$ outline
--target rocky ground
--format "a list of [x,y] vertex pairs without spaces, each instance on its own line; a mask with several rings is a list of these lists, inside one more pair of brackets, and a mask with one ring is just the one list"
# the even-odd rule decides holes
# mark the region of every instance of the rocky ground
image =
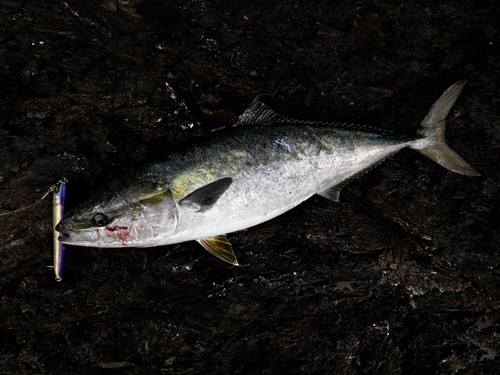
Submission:
[[120,0],[1,1],[0,16],[0,212],[8,212],[34,203],[59,179],[66,176],[72,205],[110,176],[213,129],[233,123],[257,94],[281,114],[302,119],[365,124],[412,135],[432,104],[447,87],[463,77],[469,80],[448,121],[447,142],[483,175],[475,179],[451,173],[412,150],[404,150],[342,191],[340,204],[314,197],[280,218],[229,236],[241,265],[235,268],[216,259],[194,242],[151,249],[110,249],[70,248],[64,281],[56,283],[52,268],[52,218],[50,198],[27,210],[0,218],[0,374],[296,374],[492,374],[500,371],[499,149],[500,15],[498,0],[393,2],[389,0],[316,1]]

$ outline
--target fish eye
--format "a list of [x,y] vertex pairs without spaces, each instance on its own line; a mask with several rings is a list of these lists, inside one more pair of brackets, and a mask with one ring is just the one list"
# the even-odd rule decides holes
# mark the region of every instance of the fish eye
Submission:
[[108,224],[108,220],[106,216],[100,213],[98,213],[94,216],[93,221],[97,226],[104,226]]

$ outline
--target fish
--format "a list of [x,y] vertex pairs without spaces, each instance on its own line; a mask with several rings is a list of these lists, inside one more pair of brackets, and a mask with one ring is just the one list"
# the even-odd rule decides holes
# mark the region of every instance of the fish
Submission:
[[80,246],[110,248],[163,246],[190,241],[196,241],[218,258],[233,265],[238,265],[237,258],[228,239],[227,234],[255,226],[285,213],[316,194],[338,202],[341,188],[405,147],[412,148],[451,171],[468,176],[480,176],[478,172],[445,143],[445,119],[462,91],[466,81],[462,79],[446,90],[433,105],[414,136],[399,135],[358,126],[291,119],[275,112],[257,97],[233,125],[196,138],[190,142],[148,163],[132,169],[95,190],[60,221],[56,228],[60,233],[59,242]]
[[66,245],[59,241],[59,232],[55,229],[65,214],[66,200],[67,189],[66,185],[67,181],[63,179],[56,184],[53,193],[53,254],[54,266],[55,280],[59,282],[62,281],[65,269],[66,261]]

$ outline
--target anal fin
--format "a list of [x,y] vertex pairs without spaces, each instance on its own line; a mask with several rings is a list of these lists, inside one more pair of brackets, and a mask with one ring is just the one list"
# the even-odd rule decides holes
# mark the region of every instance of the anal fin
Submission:
[[320,193],[318,193],[318,195],[336,202],[339,202],[340,192],[344,185],[346,185],[349,181],[350,180],[345,180],[347,181],[344,181],[339,184],[335,185]]
[[356,179],[360,176],[365,173],[373,167],[371,166],[370,166],[351,176],[337,184],[332,186],[326,190],[322,192],[318,193],[318,195],[336,202],[339,202],[340,192],[342,188],[350,182]]
[[233,251],[231,245],[229,241],[225,235],[218,235],[220,236],[209,237],[197,240],[205,249],[218,258],[224,261],[234,265],[239,266],[236,256]]
[[389,154],[380,160],[366,167],[337,184],[330,187],[326,190],[322,192],[317,193],[318,195],[336,202],[339,202],[340,192],[343,187],[352,181],[358,178],[362,175],[366,173],[373,168],[381,163],[390,156],[394,155],[397,151]]

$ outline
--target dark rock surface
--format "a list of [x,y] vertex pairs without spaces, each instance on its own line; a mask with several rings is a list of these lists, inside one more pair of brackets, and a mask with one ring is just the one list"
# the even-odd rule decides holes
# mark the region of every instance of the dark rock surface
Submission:
[[500,372],[500,256],[499,252],[500,46],[498,1],[419,1],[410,3],[386,1],[237,1],[197,0],[3,1],[0,10],[0,213],[33,204],[64,175],[74,204],[108,177],[191,138],[232,123],[258,93],[277,111],[291,117],[315,120],[360,123],[409,134],[414,132],[434,101],[449,86],[462,77],[469,80],[448,121],[448,143],[483,175],[475,179],[453,174],[411,150],[405,150],[342,190],[340,205],[317,197],[273,221],[229,236],[242,267],[232,267],[211,256],[194,242],[152,249],[112,250],[70,248],[64,281],[55,283],[52,268],[51,199],[47,199],[31,209],[0,218],[0,374],[297,374],[492,374]]

